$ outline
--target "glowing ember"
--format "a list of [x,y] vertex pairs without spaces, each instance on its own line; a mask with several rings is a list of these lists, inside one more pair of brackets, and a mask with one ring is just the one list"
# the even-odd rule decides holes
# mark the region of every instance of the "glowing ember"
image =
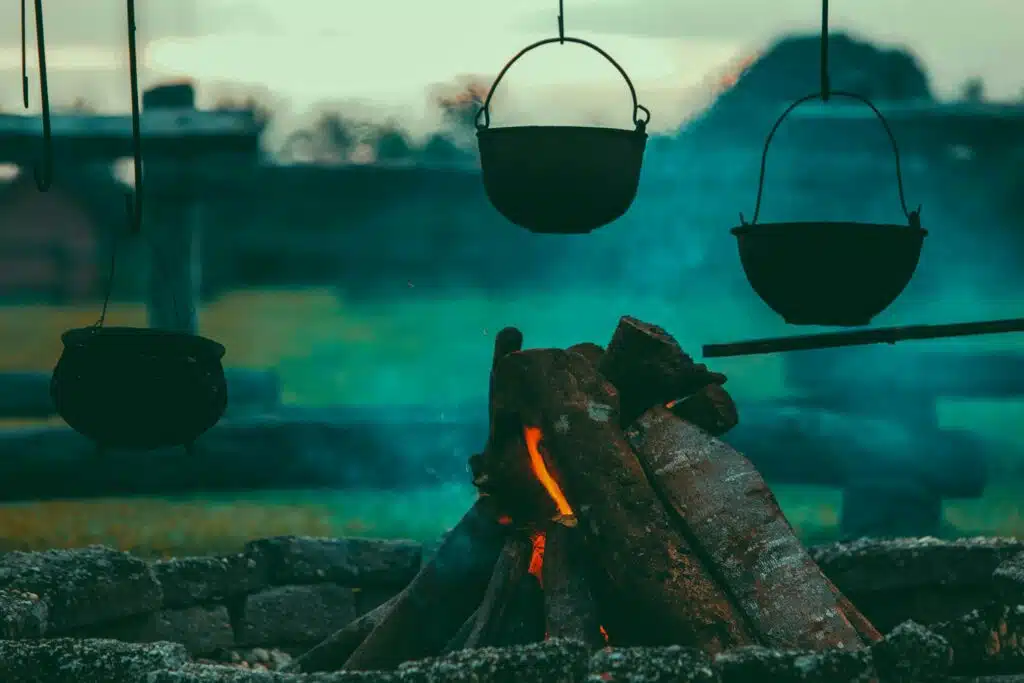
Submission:
[[532,553],[529,565],[529,573],[536,577],[538,581],[543,585],[542,580],[542,572],[546,542],[546,534],[543,532],[538,532],[532,538],[532,545],[533,543]]
[[567,526],[575,526],[576,522],[574,513],[559,485],[554,479],[548,470],[543,458],[540,445],[543,437],[541,429],[537,427],[524,426],[523,430],[525,443],[529,454],[532,471],[555,504],[558,514],[556,521]]
[[609,641],[609,637],[603,625],[598,627],[606,645]]

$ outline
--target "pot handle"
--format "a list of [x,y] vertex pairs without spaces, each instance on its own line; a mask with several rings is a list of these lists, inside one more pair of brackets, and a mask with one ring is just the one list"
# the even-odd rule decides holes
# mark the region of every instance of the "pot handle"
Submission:
[[634,85],[626,72],[608,53],[596,45],[585,40],[571,37],[556,37],[542,40],[525,47],[510,60],[505,65],[499,72],[488,93],[482,106],[476,114],[475,123],[477,130],[483,130],[490,127],[490,113],[489,108],[492,96],[501,80],[516,61],[535,48],[554,43],[574,43],[588,47],[600,54],[615,67],[624,79],[629,89],[633,105],[633,122],[638,132],[644,132],[651,115],[649,110],[638,102],[638,98]]
[[[809,101],[820,99],[827,102],[829,97],[838,97],[855,100],[865,105],[871,109],[883,127],[888,137],[894,156],[898,194],[902,210],[908,221],[909,227],[920,228],[920,219],[921,205],[914,211],[908,211],[904,190],[900,153],[895,137],[886,119],[877,107],[868,99],[858,94],[842,91],[830,91],[827,98],[820,93],[805,96],[792,103],[781,115],[772,128],[767,137],[762,155],[757,196],[754,213],[750,225],[757,225],[763,194],[766,171],[766,164],[769,147],[775,135],[784,121],[792,111],[801,105]],[[742,225],[748,224],[741,212],[740,219]]]

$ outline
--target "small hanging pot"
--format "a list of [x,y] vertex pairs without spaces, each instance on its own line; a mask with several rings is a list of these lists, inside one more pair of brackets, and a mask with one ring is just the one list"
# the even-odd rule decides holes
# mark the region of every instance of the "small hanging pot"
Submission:
[[[534,233],[561,234],[579,234],[588,233],[621,217],[630,207],[636,196],[647,137],[646,126],[650,118],[650,111],[638,103],[636,91],[626,72],[607,52],[587,41],[568,36],[539,41],[523,49],[501,69],[476,117],[477,135],[484,188],[492,205],[508,220]],[[556,126],[526,126],[490,128],[490,101],[499,83],[511,66],[528,52],[539,46],[568,42],[590,47],[607,59],[625,79],[633,104],[634,130],[593,127]]]
[[155,329],[95,326],[69,330],[62,335],[63,351],[51,378],[51,396],[58,413],[74,430],[96,442],[100,447],[148,450],[161,447],[188,446],[222,417],[227,405],[227,389],[221,360],[226,350],[221,344],[197,335]]
[[823,97],[818,93],[795,101],[778,119],[767,138],[763,152],[757,198],[752,221],[748,224],[741,214],[742,224],[731,231],[737,238],[741,263],[749,283],[760,298],[790,325],[861,326],[867,324],[896,300],[910,281],[918,265],[926,231],[920,225],[920,209],[908,211],[905,199],[898,146],[889,124],[879,110],[866,98],[847,92],[830,92],[830,96],[856,100],[871,108],[887,133],[894,153],[899,198],[907,225],[825,221],[757,223],[763,193],[767,153],[772,140],[783,121],[798,105]]

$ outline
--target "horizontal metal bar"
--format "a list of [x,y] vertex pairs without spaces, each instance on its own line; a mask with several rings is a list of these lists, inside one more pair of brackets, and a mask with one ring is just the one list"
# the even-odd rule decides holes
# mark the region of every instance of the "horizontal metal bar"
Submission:
[[761,339],[729,343],[703,345],[703,358],[732,357],[885,343],[894,344],[901,341],[933,339],[1017,332],[1024,332],[1024,318],[1007,319],[962,323],[902,326]]

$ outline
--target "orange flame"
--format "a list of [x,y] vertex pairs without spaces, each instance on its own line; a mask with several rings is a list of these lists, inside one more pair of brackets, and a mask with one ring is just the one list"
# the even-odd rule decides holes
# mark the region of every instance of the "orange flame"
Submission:
[[574,512],[558,484],[548,470],[540,450],[540,444],[543,437],[541,429],[537,427],[524,426],[523,430],[525,443],[529,454],[532,471],[555,504],[561,522],[568,523],[575,521]]
[[528,569],[529,573],[536,577],[541,584],[543,584],[542,578],[542,574],[544,555],[546,544],[546,533],[542,532],[538,532],[532,536],[532,553]]
[[609,637],[608,634],[603,625],[602,625],[598,627],[606,645],[609,641]]

